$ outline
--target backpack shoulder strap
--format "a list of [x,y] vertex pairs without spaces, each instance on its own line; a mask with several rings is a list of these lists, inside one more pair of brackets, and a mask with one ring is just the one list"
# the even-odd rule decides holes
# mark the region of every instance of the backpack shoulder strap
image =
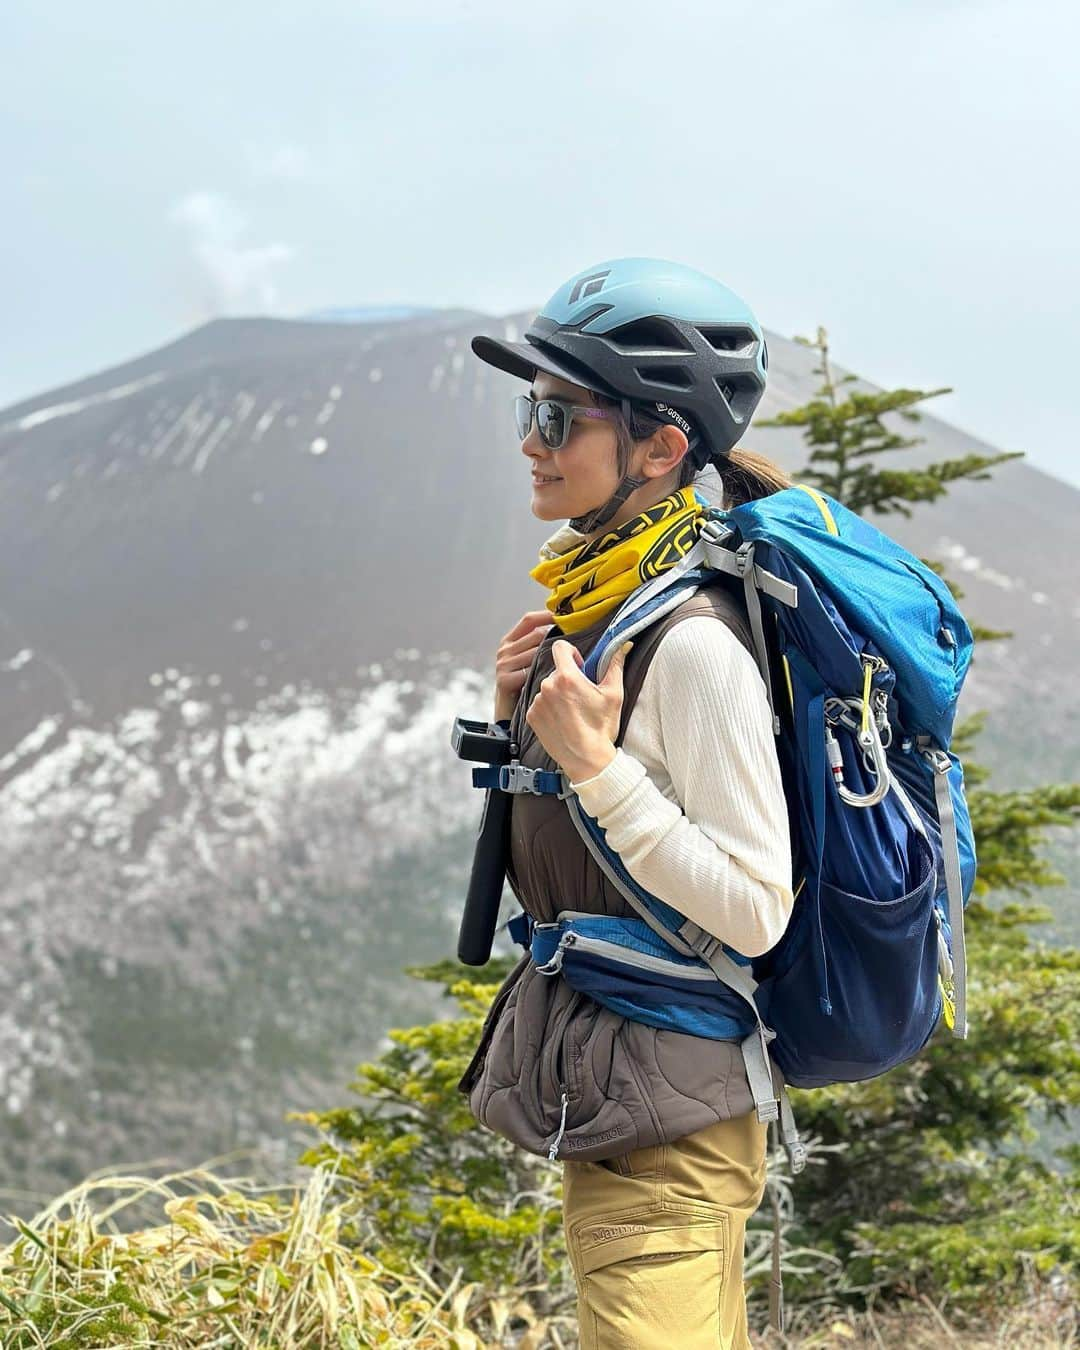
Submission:
[[663,636],[676,624],[687,618],[703,616],[713,617],[724,623],[749,653],[754,654],[753,641],[740,588],[725,577],[719,575],[713,583],[692,593],[674,609],[664,614],[648,627],[634,635],[632,648],[624,668],[624,698],[618,738],[620,743],[625,733],[628,719],[639,695],[648,667]]

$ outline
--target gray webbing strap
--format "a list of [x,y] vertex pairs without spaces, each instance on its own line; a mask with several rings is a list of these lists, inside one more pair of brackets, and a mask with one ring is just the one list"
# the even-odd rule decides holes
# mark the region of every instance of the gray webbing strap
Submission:
[[754,543],[741,544],[735,556],[743,582],[745,601],[751,628],[758,666],[764,683],[769,705],[774,735],[780,735],[780,722],[775,710],[768,653],[765,637],[760,600],[755,576],[756,570],[754,563]]
[[[774,1143],[777,1128],[788,1157],[793,1175],[797,1175],[806,1164],[806,1147],[799,1138],[782,1072],[774,1060],[771,1064],[773,1087],[779,1101],[779,1123],[770,1128]],[[776,1187],[772,1187],[770,1192],[773,1212],[772,1269],[769,1293],[769,1309],[770,1325],[783,1332],[784,1315],[782,1274],[780,1205]]]
[[763,1123],[777,1120],[780,1110],[774,1087],[772,1064],[767,1045],[775,1036],[775,1032],[765,1026],[754,998],[757,985],[748,967],[738,965],[725,953],[719,940],[695,923],[688,921],[680,928],[680,935],[707,964],[720,981],[742,997],[754,1015],[756,1026],[741,1042],[741,1049],[758,1120]]
[[792,1173],[797,1175],[806,1166],[807,1152],[805,1145],[799,1137],[782,1071],[775,1061],[770,1060],[773,1086],[779,1105],[779,1125],[782,1142],[790,1162]]
[[943,753],[935,762],[935,794],[937,811],[941,828],[942,844],[948,899],[949,921],[951,930],[955,1003],[954,1038],[967,1038],[966,1000],[966,956],[964,930],[963,886],[960,867],[959,849],[954,808],[948,780],[949,760]]
[[[771,1186],[769,1190],[773,1216],[772,1267],[769,1291],[769,1325],[779,1332],[784,1331],[784,1313],[781,1250],[781,1216],[779,1198],[776,1186]],[[769,1129],[775,1147],[775,1124]]]
[[[798,601],[797,587],[756,564],[753,569],[756,588],[791,608],[796,608]],[[735,551],[721,544],[705,541],[703,545],[704,560],[709,567],[741,578],[743,574]]]
[[755,1015],[757,1026],[741,1044],[759,1121],[779,1121],[780,1135],[794,1175],[800,1172],[806,1163],[806,1149],[799,1136],[782,1071],[768,1053],[768,1043],[775,1038],[775,1032],[764,1024],[753,996],[757,986],[748,967],[738,965],[723,950],[720,942],[697,925],[687,922],[679,932],[709,965],[719,979],[744,998]]
[[771,1123],[778,1118],[778,1105],[773,1094],[767,1045],[763,1027],[760,1023],[741,1043],[741,1050],[757,1118],[761,1123]]
[[[737,964],[723,949],[722,943],[715,936],[688,919],[680,926],[679,934],[689,945],[694,953],[706,961],[719,979],[741,995],[753,1008],[759,1024],[761,1020],[753,997],[758,986],[749,967]],[[771,1032],[767,1039],[772,1039]]]

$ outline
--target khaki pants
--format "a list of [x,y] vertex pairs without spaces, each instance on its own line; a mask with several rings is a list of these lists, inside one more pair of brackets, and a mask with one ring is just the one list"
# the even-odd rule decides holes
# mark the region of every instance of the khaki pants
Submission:
[[564,1161],[563,1213],[569,1253],[577,1286],[581,1350],[749,1350],[743,1271],[745,1225],[761,1201],[765,1187],[767,1127],[751,1114],[721,1121],[675,1141],[641,1149],[598,1162]]

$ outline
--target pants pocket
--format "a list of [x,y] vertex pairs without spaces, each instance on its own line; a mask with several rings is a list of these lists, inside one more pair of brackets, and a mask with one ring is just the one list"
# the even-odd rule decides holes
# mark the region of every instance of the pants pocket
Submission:
[[730,1243],[727,1215],[653,1214],[590,1225],[576,1233],[581,1350],[643,1350],[675,1344],[682,1350],[709,1350],[733,1345],[732,1328],[724,1325],[726,1267]]
[[657,1144],[632,1150],[625,1153],[598,1160],[599,1165],[622,1176],[641,1178],[658,1178],[662,1170],[662,1154],[667,1145]]

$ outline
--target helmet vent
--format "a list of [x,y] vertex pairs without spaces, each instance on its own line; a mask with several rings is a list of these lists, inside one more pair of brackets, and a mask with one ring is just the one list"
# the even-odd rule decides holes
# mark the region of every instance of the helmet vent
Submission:
[[699,328],[701,334],[715,350],[748,355],[758,340],[753,331],[745,328],[723,327],[725,328]]
[[693,349],[674,327],[669,325],[659,318],[649,317],[628,322],[604,335],[606,340],[626,354],[643,353],[660,353],[674,351],[691,352]]
[[693,388],[694,382],[692,375],[684,366],[663,364],[658,366],[635,366],[636,373],[643,382],[651,386],[679,391]]
[[736,421],[743,421],[748,401],[751,405],[756,405],[759,391],[756,382],[730,376],[716,376],[714,382],[727,403]]

